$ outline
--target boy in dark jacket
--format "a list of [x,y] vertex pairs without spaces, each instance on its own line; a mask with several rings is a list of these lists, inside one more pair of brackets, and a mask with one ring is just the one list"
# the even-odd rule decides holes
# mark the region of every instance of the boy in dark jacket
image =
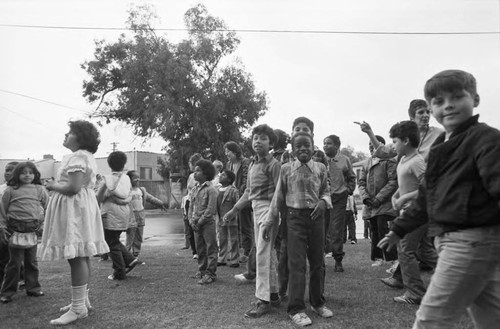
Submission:
[[434,236],[439,257],[436,269],[416,316],[413,328],[451,328],[467,309],[477,328],[496,328],[500,322],[500,227],[500,167],[497,162],[500,157],[500,131],[478,121],[478,116],[473,116],[473,110],[479,103],[475,78],[469,73],[458,70],[447,70],[437,74],[427,81],[424,91],[435,118],[445,128],[445,132],[435,141],[430,150],[424,184],[420,186],[417,200],[395,221],[390,233],[379,243],[379,247],[393,247],[402,237],[428,222],[430,236]]

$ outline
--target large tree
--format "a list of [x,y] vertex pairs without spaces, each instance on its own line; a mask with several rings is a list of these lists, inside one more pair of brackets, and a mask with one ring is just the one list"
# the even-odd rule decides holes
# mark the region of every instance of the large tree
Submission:
[[132,9],[127,23],[132,35],[122,34],[115,42],[97,41],[93,60],[85,62],[82,67],[91,78],[83,83],[83,94],[89,103],[97,103],[96,115],[107,121],[118,120],[131,125],[138,136],[147,137],[157,134],[167,142],[167,152],[170,156],[170,170],[181,170],[192,153],[199,152],[208,157],[224,159],[223,146],[228,140],[242,141],[242,131],[251,127],[267,110],[266,93],[256,91],[251,75],[232,56],[240,42],[235,33],[229,30],[221,19],[211,16],[203,5],[197,5],[186,12],[184,18],[189,37],[177,43],[169,42],[166,36],[158,36],[153,26],[157,18],[153,8],[146,5]]

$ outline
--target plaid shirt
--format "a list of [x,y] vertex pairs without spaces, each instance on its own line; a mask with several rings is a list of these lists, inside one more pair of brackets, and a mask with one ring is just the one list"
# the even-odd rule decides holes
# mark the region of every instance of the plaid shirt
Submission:
[[278,220],[278,214],[279,210],[284,203],[288,208],[303,209],[314,209],[320,200],[325,200],[327,210],[332,208],[328,182],[327,178],[328,174],[326,167],[321,163],[311,160],[305,164],[296,160],[282,166],[276,192],[272,200],[270,221]]
[[251,203],[252,200],[267,200],[271,201],[275,192],[278,181],[281,164],[269,154],[264,157],[264,158],[256,160],[250,165],[248,173],[247,183],[247,187],[244,194],[240,198],[235,207],[238,211]]

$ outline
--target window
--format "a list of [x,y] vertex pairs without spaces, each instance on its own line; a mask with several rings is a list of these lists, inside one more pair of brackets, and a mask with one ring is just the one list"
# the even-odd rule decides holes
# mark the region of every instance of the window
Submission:
[[140,179],[143,180],[152,180],[152,167],[140,167]]

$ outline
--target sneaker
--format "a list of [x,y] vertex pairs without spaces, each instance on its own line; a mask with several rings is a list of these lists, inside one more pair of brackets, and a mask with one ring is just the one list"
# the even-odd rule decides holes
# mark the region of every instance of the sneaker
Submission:
[[325,258],[332,258],[333,257],[332,252],[327,253],[325,254]]
[[241,274],[234,275],[235,280],[239,282],[240,283],[253,283],[255,282],[255,278],[251,279],[248,279],[245,275],[245,273],[241,273]]
[[126,268],[125,274],[126,273],[128,273],[133,270],[136,266],[140,264],[140,262],[136,257]]
[[125,277],[121,279],[122,278],[118,278],[114,276],[116,275],[112,274],[107,277],[109,280],[116,280],[121,281],[125,279]]
[[382,259],[375,259],[375,261],[370,265],[373,267],[377,267],[381,266],[384,262],[384,260]]
[[342,267],[342,262],[340,260],[336,260],[335,263],[334,268],[334,272],[344,272],[343,265]]
[[228,264],[225,262],[217,262],[217,266],[219,267],[221,266],[225,266]]
[[198,284],[202,285],[206,284],[210,284],[214,282],[215,282],[215,278],[214,278],[211,276],[207,274],[205,274],[202,279],[198,281]]
[[358,242],[356,240],[352,240],[351,239],[350,244],[355,244]]
[[395,260],[396,261],[393,261],[391,266],[386,270],[386,274],[387,273],[392,275],[396,270],[399,264],[399,261]]
[[414,305],[420,305],[422,299],[410,297],[403,295],[402,296],[398,296],[393,298],[394,302],[399,303]]
[[198,279],[202,279],[203,277],[202,273],[201,272],[197,272],[195,275],[191,276],[191,278]]
[[392,277],[388,277],[388,278],[381,279],[381,282],[388,286],[392,288],[399,289],[403,289],[404,287],[404,283]]
[[289,314],[290,319],[296,324],[300,326],[307,326],[312,324],[312,322],[310,318],[303,312],[300,312],[293,315]]
[[193,259],[197,260],[198,259],[198,255],[196,254],[194,254],[193,257]]
[[315,307],[311,306],[311,310],[315,313],[319,315],[324,318],[329,318],[333,316],[333,312],[325,306]]
[[271,308],[271,307],[270,303],[264,303],[263,301],[259,300],[257,301],[252,303],[253,307],[243,315],[248,318],[258,318],[265,314],[270,312]]

